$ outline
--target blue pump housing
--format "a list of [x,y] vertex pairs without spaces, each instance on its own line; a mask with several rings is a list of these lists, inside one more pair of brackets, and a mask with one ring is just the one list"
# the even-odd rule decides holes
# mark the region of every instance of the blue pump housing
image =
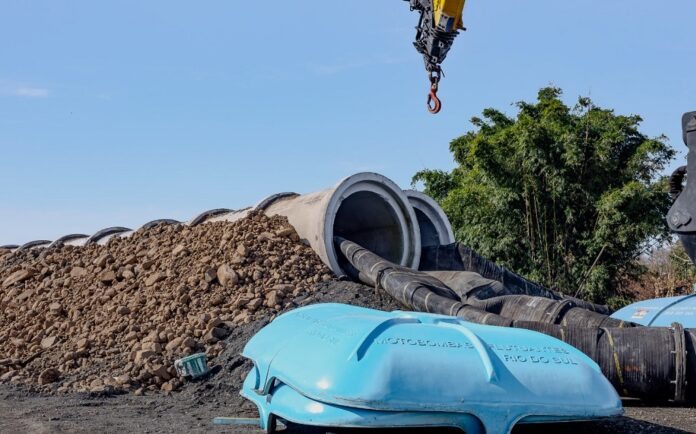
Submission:
[[680,323],[686,328],[696,328],[696,294],[691,295],[663,298],[648,300],[635,303],[623,308],[612,315],[612,318],[632,322],[646,326],[663,327],[668,327],[675,323]]
[[329,427],[458,427],[469,433],[508,433],[515,424],[589,420],[623,414],[621,402],[614,389],[592,360],[576,349],[552,337],[526,330],[470,324],[453,317],[410,312],[385,312],[338,304],[323,304],[301,308],[280,316],[251,339],[242,354],[254,362],[254,367],[246,378],[241,394],[255,403],[261,416],[261,428],[272,429],[274,417],[300,424]]

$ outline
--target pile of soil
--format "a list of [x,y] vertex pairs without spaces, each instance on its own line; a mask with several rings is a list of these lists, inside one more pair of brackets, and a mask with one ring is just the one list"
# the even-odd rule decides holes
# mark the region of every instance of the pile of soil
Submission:
[[244,325],[266,322],[282,311],[304,304],[317,289],[317,283],[333,280],[333,276],[312,250],[302,242],[285,218],[254,213],[241,221],[211,223],[192,227],[181,225],[161,225],[137,232],[127,238],[113,238],[104,246],[96,245],[0,253],[0,382],[40,385],[47,391],[86,391],[97,392],[130,391],[141,394],[148,390],[174,391],[182,385],[172,365],[175,359],[203,351],[213,360],[225,350],[227,337]]

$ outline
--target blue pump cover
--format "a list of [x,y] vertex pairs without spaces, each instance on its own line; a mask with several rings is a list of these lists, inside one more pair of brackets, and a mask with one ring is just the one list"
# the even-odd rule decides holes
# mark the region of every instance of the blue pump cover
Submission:
[[614,313],[611,318],[632,322],[646,326],[664,327],[668,327],[675,323],[680,323],[686,328],[696,328],[696,294],[690,295],[655,299],[638,302],[630,305]]
[[592,360],[576,349],[554,338],[527,330],[471,324],[453,317],[411,312],[385,312],[338,304],[319,304],[298,309],[280,316],[251,339],[242,354],[254,362],[254,367],[247,377],[241,394],[256,404],[260,412],[262,428],[269,429],[275,416],[294,423],[331,427],[460,427],[468,433],[508,433],[515,424],[588,420],[622,414],[621,402],[614,389]]

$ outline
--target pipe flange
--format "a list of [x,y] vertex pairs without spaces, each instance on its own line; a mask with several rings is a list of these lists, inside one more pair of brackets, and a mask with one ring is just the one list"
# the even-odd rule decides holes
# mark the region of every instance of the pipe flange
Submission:
[[70,234],[61,237],[51,243],[47,248],[55,248],[60,247],[69,242],[74,241],[80,239],[88,239],[90,235],[80,234]]
[[323,239],[329,267],[338,275],[344,274],[340,267],[333,239],[336,216],[344,200],[348,199],[352,194],[368,192],[379,196],[389,207],[394,214],[394,218],[398,221],[403,249],[402,257],[393,262],[409,268],[417,269],[420,261],[421,250],[420,231],[414,210],[405,194],[395,183],[385,176],[371,172],[363,172],[345,178],[336,185],[330,198],[326,203],[323,213],[325,217]]
[[[450,221],[444,211],[434,199],[424,193],[414,190],[405,190],[404,192],[412,206],[425,217],[435,230],[438,239],[439,245],[447,245],[455,242],[455,238]],[[421,234],[423,235],[424,228],[420,226]],[[424,248],[428,246],[422,243]]]
[[674,399],[677,403],[685,401],[686,397],[687,382],[686,377],[686,361],[687,357],[686,344],[685,330],[682,324],[674,322],[671,327],[674,336],[675,346],[674,355],[675,353],[675,371],[676,377],[673,382],[675,386],[675,394]]
[[160,224],[168,225],[175,224],[179,224],[182,222],[172,219],[158,219],[149,222],[140,227],[140,230],[147,230],[152,228]]
[[296,197],[300,194],[292,192],[285,192],[281,193],[275,194],[264,199],[252,208],[257,211],[265,211],[269,207],[279,200],[287,198]]
[[34,240],[36,241],[31,241],[24,244],[17,249],[17,251],[24,251],[36,248],[45,247],[46,247],[51,244],[51,240]]
[[95,244],[104,238],[123,233],[131,231],[131,229],[123,227],[110,227],[101,230],[89,237],[85,243],[85,245]]
[[578,306],[575,302],[571,300],[565,300],[563,301],[558,301],[557,305],[554,309],[551,314],[552,320],[552,324],[559,324],[567,312],[571,309]]
[[234,211],[226,208],[217,208],[219,209],[214,209],[206,211],[200,214],[193,219],[189,224],[189,226],[194,227],[203,223],[210,218],[219,215],[229,213]]

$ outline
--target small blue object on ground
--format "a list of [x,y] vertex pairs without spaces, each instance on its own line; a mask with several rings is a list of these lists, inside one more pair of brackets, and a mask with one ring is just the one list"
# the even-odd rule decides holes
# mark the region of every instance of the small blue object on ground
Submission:
[[180,377],[185,378],[194,379],[199,378],[207,374],[209,371],[206,354],[204,353],[197,353],[175,361],[174,365],[177,372]]

